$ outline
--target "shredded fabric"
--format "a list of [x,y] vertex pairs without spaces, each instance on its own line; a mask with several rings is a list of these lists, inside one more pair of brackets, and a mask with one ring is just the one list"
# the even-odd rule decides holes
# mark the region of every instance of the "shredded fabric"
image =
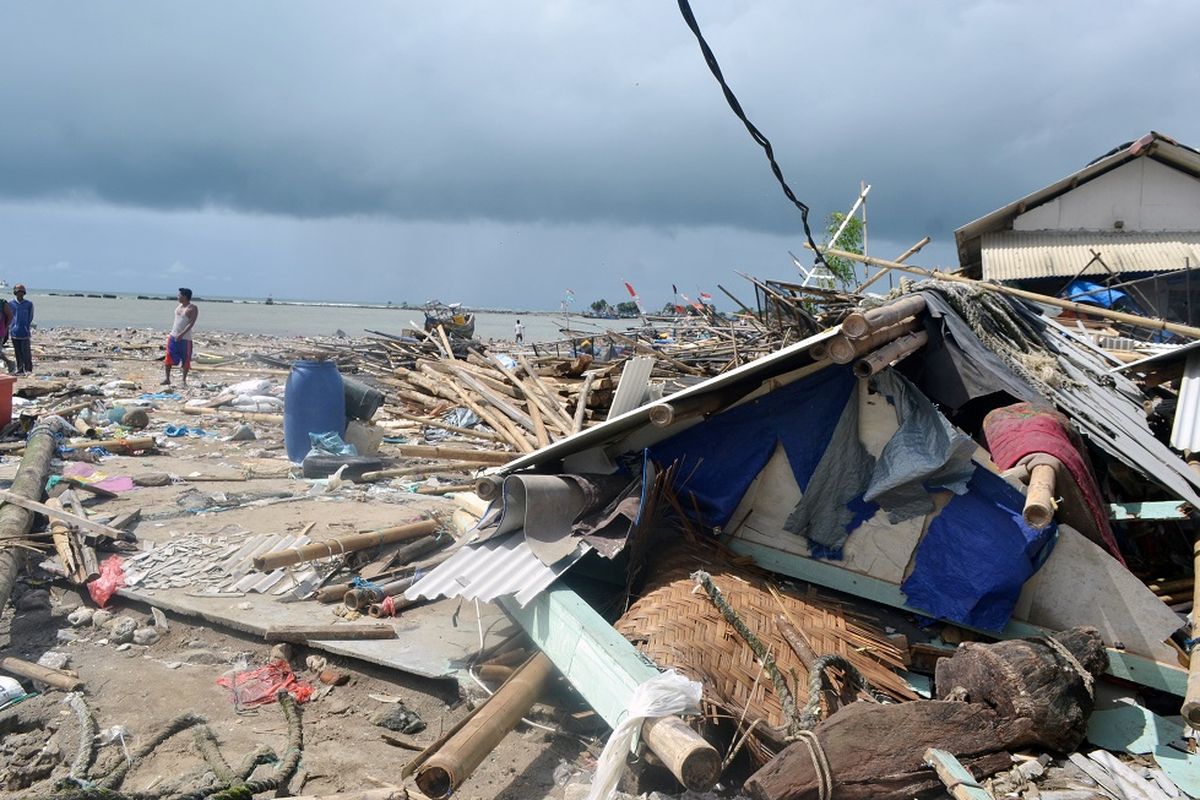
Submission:
[[236,707],[251,707],[275,702],[280,691],[289,693],[298,703],[306,702],[314,692],[314,687],[298,679],[286,661],[281,659],[270,662],[262,667],[224,676],[216,680],[218,684],[232,691]]

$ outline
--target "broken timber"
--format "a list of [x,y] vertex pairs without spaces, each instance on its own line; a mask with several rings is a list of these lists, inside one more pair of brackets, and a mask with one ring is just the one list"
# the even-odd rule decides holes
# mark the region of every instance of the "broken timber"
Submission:
[[[658,674],[659,670],[579,596],[568,588],[550,588],[523,607],[512,596],[499,598],[497,602],[517,622],[598,715],[614,728],[626,716],[630,699],[638,686]],[[720,776],[720,754],[697,733],[685,725],[664,725],[649,719],[642,727],[642,738],[646,745],[687,789],[700,792],[710,790]]]

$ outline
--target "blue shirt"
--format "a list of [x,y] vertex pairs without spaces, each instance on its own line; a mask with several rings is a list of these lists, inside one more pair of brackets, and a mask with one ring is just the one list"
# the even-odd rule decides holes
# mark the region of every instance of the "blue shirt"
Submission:
[[9,304],[13,312],[13,318],[10,324],[10,336],[14,338],[29,338],[31,334],[31,326],[34,316],[34,306],[31,300],[26,299],[21,301],[11,300]]

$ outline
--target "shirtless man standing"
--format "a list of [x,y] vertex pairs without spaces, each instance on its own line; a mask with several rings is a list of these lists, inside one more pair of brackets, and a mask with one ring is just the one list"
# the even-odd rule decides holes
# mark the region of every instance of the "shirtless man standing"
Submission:
[[188,373],[191,365],[192,349],[192,331],[198,316],[198,309],[192,302],[192,290],[181,287],[178,291],[178,305],[174,312],[174,322],[167,342],[164,362],[165,377],[161,385],[170,385],[172,366],[177,365],[181,367],[182,375],[182,385],[186,386]]

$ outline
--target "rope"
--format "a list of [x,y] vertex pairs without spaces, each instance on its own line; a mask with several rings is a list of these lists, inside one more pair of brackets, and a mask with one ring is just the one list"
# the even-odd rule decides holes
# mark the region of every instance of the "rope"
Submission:
[[805,744],[813,765],[815,774],[818,780],[818,800],[831,800],[833,791],[833,782],[831,769],[825,752],[817,736],[810,731],[800,731],[795,740]]
[[[219,751],[214,736],[198,715],[189,712],[173,720],[160,732],[145,743],[130,761],[123,762],[102,780],[96,783],[73,784],[70,779],[58,784],[50,794],[39,796],[37,800],[168,800],[252,800],[254,795],[270,791],[277,792],[290,782],[299,766],[303,749],[303,732],[299,707],[287,691],[281,691],[275,696],[288,724],[288,749],[271,775],[255,781],[245,780],[258,764],[274,759],[274,753],[262,745],[247,756],[242,765],[242,774],[235,774]],[[217,785],[186,793],[176,793],[172,788],[164,788],[156,792],[121,792],[117,788],[130,770],[150,755],[171,736],[198,725],[202,727],[193,734],[201,753],[221,782]]]
[[705,590],[714,605],[724,618],[747,643],[770,677],[780,698],[782,708],[787,721],[787,736],[789,741],[802,730],[801,721],[797,714],[795,698],[769,650],[758,637],[754,634],[731,606],[713,582],[710,574],[704,571],[697,571],[690,576]]
[[86,782],[89,771],[94,761],[95,755],[95,743],[98,732],[98,725],[95,718],[82,695],[77,692],[73,692],[67,696],[65,701],[75,711],[79,726],[77,752],[70,768],[69,779],[82,785]]
[[754,142],[762,148],[766,156],[773,174],[787,199],[800,211],[802,224],[806,239],[814,254],[816,263],[824,265],[828,268],[828,264],[821,250],[817,246],[813,238],[808,218],[810,209],[808,205],[799,200],[787,183],[775,158],[773,147],[768,139],[748,118],[739,101],[726,81],[715,55],[704,38],[688,0],[678,0],[678,5],[685,22],[695,37],[710,71],[720,86],[730,108],[746,128]]
[[394,617],[396,613],[395,601],[394,597],[389,595],[383,598],[380,603],[380,611],[383,616],[390,617]]
[[1090,697],[1094,697],[1094,677],[1075,656],[1075,655],[1060,642],[1054,638],[1046,636],[1047,637],[1034,637],[1032,640],[1046,645],[1063,659],[1080,677],[1085,689]]

